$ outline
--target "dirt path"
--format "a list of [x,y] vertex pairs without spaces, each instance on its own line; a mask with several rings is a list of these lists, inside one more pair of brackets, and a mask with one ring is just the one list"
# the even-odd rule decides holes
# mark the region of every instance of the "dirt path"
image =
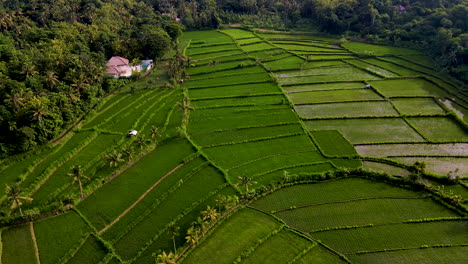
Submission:
[[35,251],[36,261],[37,264],[40,264],[40,260],[39,251],[38,249],[37,242],[34,229],[33,222],[30,222],[30,230],[33,243],[34,251]]
[[131,210],[142,200],[146,197],[148,193],[152,191],[156,186],[166,178],[176,171],[181,167],[185,165],[185,163],[181,163],[183,164],[180,164],[165,175],[155,183],[142,195],[129,207],[121,214],[108,225],[98,232],[99,236],[111,227],[123,217]]

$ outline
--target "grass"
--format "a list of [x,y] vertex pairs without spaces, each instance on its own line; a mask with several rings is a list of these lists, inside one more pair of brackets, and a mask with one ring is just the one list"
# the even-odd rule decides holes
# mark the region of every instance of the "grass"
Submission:
[[303,134],[304,132],[300,124],[290,124],[288,125],[272,126],[252,128],[233,130],[224,131],[213,133],[193,135],[192,138],[197,144],[203,147],[213,146],[222,144],[237,143],[248,141],[271,138],[279,136],[296,135]]
[[[243,176],[258,178],[262,178],[264,174],[267,174],[268,172],[289,170],[289,168],[293,166],[308,165],[312,163],[317,163],[327,161],[316,151],[310,151],[308,152],[294,153],[274,156],[262,159],[237,167],[231,168],[228,172],[232,182],[237,182],[240,180],[236,177]],[[282,179],[279,176],[276,180]]]
[[443,96],[444,92],[439,88],[433,84],[425,80],[421,79],[398,79],[396,80],[370,81],[369,83],[382,94],[386,97],[402,97],[425,96]]
[[279,81],[280,84],[285,85],[308,84],[311,83],[332,82],[353,81],[376,80],[381,79],[376,76],[360,70],[356,69],[351,72],[343,74],[338,73],[334,74],[328,74],[312,76],[301,76],[282,78]]
[[310,130],[337,129],[353,144],[388,142],[422,142],[425,140],[402,119],[398,118],[373,118],[371,119],[367,118],[365,119],[353,119],[331,120],[322,120],[306,121],[305,123],[306,127]]
[[211,30],[209,31],[192,31],[184,32],[183,37],[183,39],[191,39],[193,44],[197,43],[202,44],[218,43],[223,42],[233,42],[233,41],[230,37],[226,35],[216,31]]
[[69,212],[64,214],[50,218],[45,219],[35,223],[34,226],[37,240],[37,244],[40,254],[40,263],[45,264],[53,264],[60,263],[60,259],[71,249],[79,247],[80,242],[91,230],[81,218],[75,212]]
[[261,263],[287,263],[292,260],[305,249],[313,245],[313,242],[308,240],[301,236],[289,230],[283,229],[282,231],[266,240],[255,249],[254,252],[247,257],[242,259],[242,263],[250,263],[254,264]]
[[[234,69],[219,71],[215,71],[208,73],[200,75],[197,75],[189,77],[188,81],[195,81],[208,79],[213,78],[231,76],[235,76],[240,77],[241,75],[250,74],[260,74],[264,72],[265,71],[262,67],[255,65],[250,65],[252,66],[242,67]],[[211,87],[214,88],[220,88],[218,87]],[[219,86],[222,87],[224,86]]]
[[256,43],[263,42],[263,40],[259,38],[255,37],[250,37],[252,38],[242,39],[238,39],[236,40],[238,44],[242,46],[243,45],[247,45]]
[[203,158],[198,158],[189,162],[171,174],[157,185],[134,207],[129,211],[113,225],[103,233],[102,237],[108,241],[116,241],[121,236],[127,232],[129,227],[142,220],[142,217],[152,211],[161,201],[165,200],[168,196],[172,196],[174,191],[178,191],[180,183],[187,181],[193,177],[194,175],[207,166]]
[[421,133],[433,141],[442,142],[450,142],[455,141],[468,142],[468,131],[452,119],[448,117],[415,117],[413,118],[408,118],[409,122],[413,124]]
[[378,58],[371,58],[367,59],[363,59],[361,60],[369,64],[377,66],[395,73],[401,76],[405,76],[407,77],[412,76],[416,76],[420,75],[420,73],[394,64],[392,63],[377,59]]
[[212,159],[214,163],[225,169],[232,168],[258,159],[281,154],[285,154],[303,151],[311,151],[316,149],[307,136],[293,136],[291,137],[287,137],[254,142],[216,147],[204,149],[204,152]]
[[350,253],[365,250],[371,251],[374,250],[417,247],[425,245],[450,244],[456,245],[459,244],[466,244],[467,240],[466,235],[466,224],[462,221],[453,221],[449,222],[435,222],[412,224],[400,224],[353,229],[321,232],[313,234],[312,237],[319,239],[324,243],[337,250],[343,253]]
[[379,172],[386,173],[391,174],[389,175],[404,176],[408,176],[409,172],[403,168],[397,167],[384,163],[368,161],[363,161],[363,167],[364,169],[368,169]]
[[[92,161],[95,157],[99,157],[105,154],[106,149],[113,146],[123,136],[119,135],[111,135],[101,134],[84,148],[75,156],[54,172],[49,178],[32,197],[34,204],[40,203],[52,198],[51,194],[62,187],[71,184],[71,178],[67,173],[71,173],[72,169],[75,165],[79,165],[84,168],[88,162]],[[91,177],[93,175],[86,175],[87,177]]]
[[447,175],[451,172],[457,169],[460,170],[455,174],[458,176],[464,177],[468,176],[468,163],[466,158],[441,157],[407,157],[401,156],[403,157],[392,157],[392,159],[403,163],[408,165],[412,165],[416,162],[424,162],[427,166],[427,171],[435,173],[442,175]]
[[444,109],[436,102],[434,98],[401,98],[399,99],[393,99],[392,102],[395,106],[401,113],[401,114],[410,116],[413,115],[441,115],[446,113]]
[[440,205],[428,198],[422,199],[384,199],[362,200],[339,203],[318,205],[279,212],[275,215],[286,222],[290,226],[306,232],[312,232],[315,230],[344,226],[366,225],[371,224],[376,225],[392,223],[398,223],[412,219],[432,218],[441,217],[455,217],[459,215]]
[[73,264],[92,263],[98,263],[108,254],[107,250],[102,243],[102,242],[92,235],[90,235],[85,242],[81,247],[73,256],[70,260],[65,263],[69,264]]
[[347,102],[367,100],[381,100],[382,98],[376,93],[370,89],[354,89],[350,90],[342,90],[320,91],[293,93],[287,95],[292,101],[295,105],[304,104],[330,103],[333,102]]
[[399,115],[390,103],[386,101],[372,101],[370,102],[357,102],[335,103],[320,104],[306,105],[296,105],[296,110],[301,117],[306,119],[323,118],[350,117],[361,117],[370,116],[377,117],[392,116],[397,117]]
[[438,144],[430,144],[427,143],[423,144],[393,144],[373,145],[369,145],[355,146],[361,155],[366,156],[385,157],[390,156],[418,155],[435,155],[458,156],[468,156],[468,143],[460,143]]
[[[297,123],[298,121],[294,113],[289,108],[281,108],[275,109],[275,117],[272,119],[271,113],[272,107],[264,110],[256,110],[239,112],[235,112],[218,115],[206,116],[193,116],[189,124],[188,130],[190,134],[207,133],[207,132],[231,130],[245,128],[271,126],[276,125]],[[229,110],[235,109],[237,108],[229,108]],[[196,109],[194,113],[199,112]]]
[[210,235],[197,246],[194,250],[189,253],[182,263],[218,263],[221,259],[226,263],[231,263],[246,249],[254,245],[258,239],[261,239],[280,227],[280,223],[268,216],[251,209],[242,209],[224,222]]
[[377,45],[357,42],[347,42],[341,45],[352,52],[359,54],[370,55],[380,56],[387,55],[420,55],[421,53],[420,51],[404,48]]
[[93,224],[99,230],[103,228],[129,207],[135,201],[153,184],[161,177],[181,163],[183,158],[193,153],[192,145],[185,141],[176,141],[158,147],[156,150],[143,158],[134,166],[127,170],[121,175],[104,186],[80,203],[77,207]]
[[362,264],[379,263],[385,264],[400,263],[425,264],[452,263],[462,263],[466,261],[466,251],[468,250],[467,245],[463,247],[453,247],[435,248],[415,249],[399,251],[372,253],[347,256],[354,263],[364,263]]
[[[205,200],[196,206],[193,210],[183,217],[176,221],[176,225],[180,227],[179,234],[185,234],[189,227],[195,220],[195,215],[198,215],[198,213],[206,209],[208,205],[212,206],[216,204],[216,200],[220,197],[217,195],[229,195],[231,196],[237,194],[233,187],[226,187],[218,192],[214,195]],[[173,250],[173,243],[172,238],[167,235],[167,233],[163,233],[163,234],[156,238],[145,250],[140,252],[134,263],[150,263],[154,262],[153,253],[158,251],[163,250],[167,252]],[[180,247],[183,246],[186,241],[184,236],[180,235],[181,236],[176,237],[176,246]]]
[[309,184],[297,185],[281,189],[258,200],[253,202],[252,206],[268,212],[305,204],[320,203],[353,199],[384,196],[391,197],[416,197],[422,194],[383,183],[357,178],[350,178],[315,184]]
[[380,67],[372,65],[360,60],[347,60],[347,62],[358,67],[374,73],[380,76],[389,78],[394,77],[398,77],[399,75],[397,74]]
[[249,57],[243,54],[239,54],[239,55],[226,56],[214,58],[210,60],[210,59],[201,60],[195,61],[191,63],[192,66],[190,67],[194,67],[205,66],[211,63],[217,64],[222,63],[236,61],[241,61],[249,58]]
[[196,67],[192,67],[188,68],[187,73],[190,75],[206,74],[215,71],[220,71],[245,67],[253,65],[255,65],[255,61],[254,61],[250,59],[245,59],[247,60],[242,60],[230,62],[226,62],[213,65],[205,65]]
[[320,246],[316,246],[295,262],[293,263],[302,264],[318,263],[323,264],[329,264],[346,263],[336,255],[332,253],[328,250]]
[[330,161],[336,168],[353,169],[361,168],[362,166],[362,161],[359,159],[346,159],[348,158],[341,159],[337,158],[339,159],[331,159]]
[[360,74],[364,73],[359,69],[355,67],[348,65],[344,65],[342,66],[335,66],[325,67],[311,68],[298,71],[289,71],[276,73],[276,76],[280,78],[301,77],[321,76],[326,75],[337,75]]
[[272,41],[272,43],[277,44],[292,45],[305,46],[316,47],[327,48],[346,52],[344,49],[337,45],[333,44],[329,44],[324,42],[308,41],[303,41],[305,40],[300,41],[288,40],[284,41],[280,41],[276,40],[278,41]]
[[332,60],[330,61],[310,61],[305,63],[304,65],[304,69],[318,68],[322,67],[326,67],[335,66],[333,67],[339,66],[343,66],[347,65],[344,61],[340,60]]
[[[39,166],[44,163],[46,168],[49,163],[47,161],[48,153],[41,153],[37,155],[31,155],[25,156],[21,159],[16,161],[12,161],[4,170],[0,171],[2,177],[0,177],[0,182],[1,186],[5,186],[5,184],[12,185],[20,180],[19,176],[23,174],[28,174],[28,182],[33,180],[37,175],[32,176],[28,173],[28,169],[32,164],[36,165],[36,167],[32,173],[36,172]],[[0,196],[4,194],[4,188],[1,188],[0,191],[1,195]],[[42,160],[42,164],[35,164],[38,160]]]
[[251,38],[255,38],[256,36],[251,32],[246,30],[240,29],[226,29],[220,31],[228,35],[235,39]]
[[249,55],[257,59],[267,59],[272,57],[278,54],[283,54],[286,52],[282,49],[277,48],[279,49],[264,50],[252,52],[249,52]]
[[224,44],[222,45],[218,45],[203,47],[189,47],[186,52],[188,56],[191,56],[203,54],[217,52],[234,50],[238,48],[237,47],[235,44]]
[[361,82],[339,82],[335,83],[331,83],[309,84],[304,85],[284,86],[283,88],[286,93],[304,92],[309,91],[317,91],[334,90],[355,89],[361,89],[365,87],[365,83]]
[[214,78],[198,80],[189,81],[185,83],[185,86],[190,89],[197,88],[201,88],[216,87],[232,85],[245,84],[256,83],[260,83],[265,82],[271,80],[271,77],[266,73],[261,74],[257,73],[251,74],[245,74],[242,79],[239,79],[239,76],[230,76]]
[[344,138],[343,135],[336,130],[320,130],[316,131],[312,131],[311,134],[315,141],[326,156],[335,156],[340,157],[357,155],[356,151],[349,141]]
[[[121,257],[126,260],[133,258],[143,247],[147,245],[154,236],[159,232],[164,231],[163,227],[173,221],[179,215],[185,212],[191,214],[195,222],[197,212],[185,211],[192,207],[194,203],[202,199],[206,199],[209,193],[218,189],[221,185],[225,183],[224,179],[217,169],[211,167],[207,167],[188,180],[184,182],[178,190],[164,200],[149,214],[120,239],[114,245],[116,250]],[[166,236],[163,232],[161,235]]]
[[330,162],[324,162],[320,163],[295,167],[281,169],[256,177],[255,180],[258,183],[257,186],[266,185],[272,183],[276,183],[284,179],[284,172],[286,171],[291,176],[301,176],[314,174],[316,175],[335,170],[335,166],[332,166]]
[[[320,55],[316,54],[310,54],[313,55],[309,57],[309,61],[323,61],[334,60],[338,60],[355,59],[356,57],[352,55],[333,54],[325,54],[321,53]],[[303,54],[298,54],[300,55],[305,57],[305,55]]]
[[292,51],[296,51],[315,52],[325,52],[323,53],[330,52],[336,52],[345,51],[334,48],[319,47],[315,46],[298,44],[294,43],[284,44],[279,44],[275,43],[275,45],[281,48]]
[[192,55],[190,56],[191,60],[195,61],[204,60],[214,60],[219,58],[220,57],[232,56],[237,55],[243,55],[243,54],[242,50],[238,49],[230,49],[232,50],[227,50],[214,52],[199,54]]
[[196,109],[210,108],[223,107],[250,106],[273,105],[281,105],[286,104],[286,100],[283,95],[272,94],[274,95],[249,96],[251,95],[246,96],[227,98],[211,99],[192,101],[191,106]]
[[295,69],[299,69],[304,61],[300,58],[296,56],[289,56],[291,57],[286,57],[286,58],[273,61],[269,61],[262,64],[269,70],[272,71],[277,71]]
[[248,45],[244,45],[240,47],[244,52],[252,52],[266,50],[272,49],[276,48],[276,47],[268,43],[264,42],[260,43],[257,43]]
[[236,85],[225,87],[216,88],[196,89],[192,89],[188,91],[189,97],[193,100],[205,99],[214,98],[244,96],[263,95],[277,93],[281,92],[275,84],[271,82],[266,82],[264,83],[248,84],[240,85]]
[[30,225],[26,224],[24,225],[14,226],[10,228],[5,229],[1,232],[2,248],[2,252],[1,257],[2,263],[6,264],[27,263],[37,263],[37,261],[34,249],[34,243],[32,239]]

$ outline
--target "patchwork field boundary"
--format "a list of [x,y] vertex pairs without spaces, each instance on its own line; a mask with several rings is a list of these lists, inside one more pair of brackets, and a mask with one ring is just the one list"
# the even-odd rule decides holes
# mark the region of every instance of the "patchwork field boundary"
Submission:
[[[36,260],[36,264],[40,264],[40,259],[39,250],[37,245],[37,241],[35,233],[34,226],[33,222],[30,222],[29,225],[30,229],[31,237],[33,243],[33,247],[34,253]],[[2,248],[1,253],[0,255],[3,255],[3,245]],[[1,256],[0,257],[0,264],[1,262]],[[1,239],[1,235],[0,237]]]
[[[292,231],[308,240],[313,242],[323,247],[331,253],[335,255],[344,261],[349,264],[351,264],[351,263],[346,256],[335,250],[318,240],[304,233],[296,228],[290,226],[283,220],[274,215],[252,206],[248,204],[246,207],[259,212],[273,218],[280,223],[286,227],[287,229]],[[268,193],[271,193],[279,189],[273,189]],[[256,198],[257,199],[262,197],[267,194],[266,193],[261,196]],[[287,186],[283,186],[281,187],[285,187]]]
[[110,228],[111,227],[123,217],[132,209],[142,200],[146,197],[146,195],[150,192],[162,181],[180,168],[186,164],[187,163],[182,163],[177,166],[167,173],[157,181],[148,189],[129,207],[116,218],[97,233],[100,235]]
[[270,140],[275,139],[291,137],[303,135],[303,133],[301,133],[293,132],[295,133],[281,134],[275,136],[265,137],[260,137],[253,139],[244,140],[240,141],[234,141],[222,143],[211,145],[207,145],[201,148],[203,148],[203,149],[216,147],[234,145],[246,143],[258,142]]
[[426,196],[415,197],[405,196],[407,197],[401,196],[388,196],[368,197],[358,198],[354,199],[342,200],[326,202],[316,203],[307,204],[292,206],[288,208],[279,209],[271,212],[273,214],[286,211],[290,211],[298,209],[311,207],[325,205],[334,204],[349,203],[361,201],[374,200],[385,200],[389,199],[390,200],[394,199],[397,200],[418,199],[425,199],[429,197],[430,196],[424,195]]
[[[230,185],[226,183],[227,184],[221,185],[215,190],[209,193],[204,197],[192,203],[192,206],[187,208],[180,214],[173,219],[173,221],[167,224],[157,233],[150,240],[146,242],[144,247],[142,247],[132,259],[127,260],[128,263],[132,263],[138,259],[154,241],[167,231],[173,223],[175,223],[195,209],[195,208],[215,195],[225,188],[229,187]],[[185,253],[182,253],[178,256],[181,256]]]
[[38,177],[34,181],[31,185],[27,187],[24,191],[26,193],[30,196],[34,195],[48,180],[53,174],[65,164],[78,154],[87,146],[93,141],[95,140],[99,133],[93,133],[84,141],[78,146],[66,154],[65,154],[59,159],[51,163],[47,169]]
[[435,248],[457,247],[468,247],[468,244],[459,244],[455,245],[449,244],[438,244],[434,245],[424,245],[417,247],[399,248],[370,251],[361,251],[350,253],[344,253],[347,255],[356,255],[371,254],[389,252],[399,251],[412,250],[421,250]]
[[281,225],[280,227],[267,234],[267,235],[259,239],[255,242],[255,244],[248,248],[247,248],[242,252],[239,255],[233,263],[233,264],[237,264],[242,262],[242,260],[248,258],[260,245],[264,243],[271,238],[276,235],[283,230],[284,230],[285,226],[286,225]]
[[[283,166],[285,167],[278,168],[268,171],[267,171],[252,175],[252,178],[256,179],[261,178],[266,175],[279,171],[283,170],[284,171],[288,169],[289,169],[312,166],[316,165],[329,164],[334,168],[337,169],[337,167],[330,161],[328,161],[324,160],[326,161],[312,162],[302,163],[298,163],[293,165]],[[311,173],[314,174],[318,174],[316,173]]]
[[184,174],[185,178],[181,179],[176,185],[174,185],[161,195],[160,198],[156,199],[154,203],[150,207],[146,208],[145,212],[132,221],[131,224],[127,225],[126,228],[121,231],[120,234],[110,241],[113,244],[120,240],[142,221],[157,208],[158,208],[161,203],[167,200],[168,196],[172,194],[182,186],[182,184],[189,180],[198,173],[209,165],[206,164],[209,162],[205,162],[191,171],[185,175]]

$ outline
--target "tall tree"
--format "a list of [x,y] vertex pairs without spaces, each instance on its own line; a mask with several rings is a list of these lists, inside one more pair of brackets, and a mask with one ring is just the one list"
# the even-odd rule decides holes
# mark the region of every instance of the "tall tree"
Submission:
[[18,183],[12,186],[7,185],[6,183],[5,193],[8,202],[10,206],[9,211],[10,215],[14,210],[18,209],[20,213],[21,217],[23,214],[21,207],[23,204],[23,202],[31,202],[33,199],[29,197],[20,195],[22,191]]
[[75,165],[72,169],[72,173],[68,173],[68,175],[72,177],[72,184],[73,184],[77,183],[79,187],[80,193],[80,198],[83,199],[84,199],[84,195],[83,191],[82,180],[86,179],[90,179],[88,177],[84,176],[81,170],[81,166],[79,165]]
[[248,193],[249,191],[249,186],[258,183],[251,178],[252,177],[244,176],[240,176],[237,178],[241,181],[235,185],[239,186],[243,186],[245,190],[245,193]]

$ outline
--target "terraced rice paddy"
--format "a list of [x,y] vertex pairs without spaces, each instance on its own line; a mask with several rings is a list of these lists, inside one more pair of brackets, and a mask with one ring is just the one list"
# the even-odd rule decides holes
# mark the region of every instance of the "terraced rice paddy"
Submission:
[[[183,84],[172,89],[162,88],[169,78],[163,68],[135,83],[136,91],[115,93],[104,100],[98,110],[58,141],[28,154],[0,162],[0,184],[20,184],[24,195],[33,197],[33,202],[24,204],[22,208],[26,215],[37,209],[56,207],[55,214],[1,229],[1,263],[92,263],[107,264],[154,263],[157,254],[177,251],[178,263],[459,263],[467,259],[466,213],[459,207],[448,207],[433,195],[351,175],[335,177],[355,168],[371,169],[394,175],[393,180],[406,179],[411,173],[408,169],[417,162],[426,162],[426,172],[431,173],[431,185],[442,193],[467,198],[466,184],[445,185],[432,180],[445,179],[447,175],[468,176],[467,158],[468,132],[463,117],[453,113],[467,113],[465,97],[457,89],[461,84],[431,68],[432,63],[418,51],[353,42],[342,43],[334,36],[230,28],[217,31],[192,31],[183,34],[184,51],[191,61]],[[220,198],[231,195],[247,198],[208,228],[199,213],[210,207],[220,209]],[[82,166],[84,198],[80,199],[79,188],[69,175],[76,164]],[[292,180],[306,180],[300,184],[290,184],[274,191],[269,184],[277,185]],[[189,242],[195,225],[204,230],[195,241]],[[130,129],[138,130],[138,137],[125,137]],[[265,196],[256,196],[250,191],[264,190]],[[243,181],[250,177],[250,185]]]

